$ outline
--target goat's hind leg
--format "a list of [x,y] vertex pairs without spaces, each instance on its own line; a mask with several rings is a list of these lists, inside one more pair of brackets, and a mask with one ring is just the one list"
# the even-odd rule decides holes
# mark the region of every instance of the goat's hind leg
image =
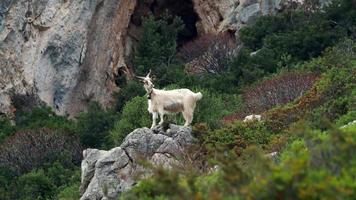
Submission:
[[153,129],[156,125],[156,121],[158,117],[158,114],[155,112],[153,112],[152,115],[152,124],[151,129]]
[[185,122],[184,126],[189,126],[191,123],[193,119],[193,114],[189,112],[185,111],[182,112],[183,116],[184,120],[185,118]]

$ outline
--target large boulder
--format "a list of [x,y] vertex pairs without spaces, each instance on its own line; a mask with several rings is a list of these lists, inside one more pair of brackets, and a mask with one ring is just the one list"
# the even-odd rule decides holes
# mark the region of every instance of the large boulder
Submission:
[[162,166],[168,168],[174,165],[179,165],[179,160],[183,155],[186,148],[195,141],[191,134],[191,128],[171,124],[166,131],[161,127],[152,130],[147,128],[140,128],[135,130],[128,135],[120,146],[107,151],[92,149],[87,149],[83,151],[82,172],[82,177],[80,190],[82,194],[81,200],[114,199],[116,200],[122,192],[129,190],[135,183],[134,177],[139,174],[142,175],[149,175],[151,171],[142,166],[140,161],[144,160],[155,166]]

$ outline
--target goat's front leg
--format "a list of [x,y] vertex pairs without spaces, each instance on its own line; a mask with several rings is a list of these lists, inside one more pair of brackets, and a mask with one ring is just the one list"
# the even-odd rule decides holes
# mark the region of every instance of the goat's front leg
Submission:
[[159,125],[162,125],[164,121],[164,114],[162,113],[160,113],[160,120]]
[[155,112],[153,112],[152,115],[152,124],[151,129],[153,129],[156,125],[156,119],[158,118],[158,114]]

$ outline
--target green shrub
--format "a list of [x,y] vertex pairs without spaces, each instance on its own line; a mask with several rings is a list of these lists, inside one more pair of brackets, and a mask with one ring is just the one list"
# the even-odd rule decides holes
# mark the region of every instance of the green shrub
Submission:
[[19,189],[18,187],[18,199],[29,200],[37,199],[39,200],[54,199],[55,197],[55,187],[52,182],[50,178],[46,176],[44,170],[37,170],[39,171],[34,171],[32,172],[19,177],[18,182]]
[[342,115],[338,120],[337,118],[336,125],[340,127],[341,126],[345,125],[355,120],[356,120],[356,110],[350,110],[349,112],[344,115]]
[[122,141],[126,136],[128,134],[136,128],[147,127],[151,124],[150,116],[147,110],[148,107],[147,102],[147,98],[146,96],[140,97],[139,96],[134,98],[130,101],[125,104],[121,117],[115,124],[113,130],[110,131],[110,137],[114,144],[116,145],[120,145]]
[[341,116],[354,109],[354,103],[355,85],[356,81],[354,75],[356,70],[351,66],[345,66],[342,68],[335,67],[322,74],[320,79],[315,84],[312,89],[292,104],[287,105],[275,108],[266,112],[266,123],[270,129],[276,132],[280,131],[288,127],[290,124],[295,122],[304,118],[314,123],[317,128],[323,128],[316,126],[324,124],[320,120],[334,121]]
[[147,73],[151,69],[157,77],[157,85],[166,85],[173,82],[169,79],[172,77],[165,77],[166,74],[174,68],[176,67],[174,57],[176,53],[177,44],[176,41],[178,33],[184,28],[183,23],[181,19],[177,17],[173,18],[165,15],[160,19],[155,19],[152,15],[147,18],[143,20],[142,28],[144,33],[140,39],[133,59],[135,66],[136,73],[142,75]]
[[343,68],[351,66],[355,66],[356,50],[356,42],[353,40],[349,38],[345,38],[336,45],[332,47],[328,48],[323,52],[322,56],[311,60],[300,65],[296,67],[305,70],[312,71],[320,73],[325,72],[333,68]]
[[211,148],[221,148],[225,150],[230,149],[234,149],[236,153],[241,154],[243,149],[245,149],[249,145],[258,145],[261,147],[266,147],[272,136],[273,135],[263,123],[264,122],[254,122],[244,123],[240,121],[236,121],[235,123],[231,124],[227,127],[209,132],[204,136],[204,143],[208,145]]
[[81,175],[81,171],[80,169],[76,169],[72,174],[69,181],[64,185],[60,186],[58,189],[58,199],[61,200],[75,200],[80,199],[80,195],[79,191]]
[[[265,16],[258,18],[254,24],[245,27],[240,30],[239,34],[244,47],[230,65],[231,72],[235,77],[235,81],[239,84],[251,83],[268,74],[277,72],[282,69],[294,67],[294,65],[319,56],[327,49],[333,46],[345,38],[355,34],[356,30],[355,24],[356,14],[353,9],[355,5],[348,0],[335,1],[335,2],[322,10],[316,10],[312,12],[299,10],[291,10],[274,15]],[[343,50],[330,53],[323,53],[332,59],[316,59],[313,68],[325,72],[325,65],[336,64],[333,67],[341,65],[349,61],[349,59],[344,59],[346,55],[350,58],[354,54],[349,47],[353,45],[347,38],[343,43],[336,48]],[[256,55],[250,56],[252,51],[256,51]]]
[[221,126],[222,121],[222,117],[226,115],[231,113],[233,110],[239,106],[241,101],[238,96],[232,95],[220,94],[206,89],[196,88],[192,91],[199,92],[203,93],[203,98],[197,102],[196,110],[195,108],[193,123],[205,123],[211,128],[216,128]]
[[74,123],[71,121],[65,116],[59,116],[54,113],[51,108],[47,107],[38,107],[36,108],[35,108],[31,111],[18,114],[16,121],[16,126],[20,129],[36,129],[45,127],[47,128],[56,129],[60,129],[64,131],[74,132]]
[[16,131],[16,127],[12,125],[8,119],[6,118],[4,118],[0,117],[0,145],[4,139],[15,132]]
[[109,131],[113,128],[115,120],[119,117],[117,115],[114,111],[108,110],[110,111],[105,111],[98,103],[94,102],[89,104],[88,111],[84,113],[80,113],[76,118],[77,119],[76,128],[76,132],[78,132],[81,138],[81,142],[85,147],[98,148],[103,147],[109,145],[108,137]]
[[76,183],[78,184],[74,184],[70,186],[64,188],[59,192],[58,197],[59,200],[76,200],[80,199],[81,196],[79,192],[80,182]]
[[129,81],[126,86],[119,91],[116,95],[116,111],[121,112],[126,102],[137,96],[143,96],[145,93],[145,89],[144,91],[143,85],[135,81]]

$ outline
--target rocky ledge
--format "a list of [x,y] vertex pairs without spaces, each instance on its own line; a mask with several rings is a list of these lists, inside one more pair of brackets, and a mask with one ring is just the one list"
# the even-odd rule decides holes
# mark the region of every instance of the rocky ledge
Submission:
[[194,139],[191,133],[191,128],[172,124],[165,130],[160,127],[152,130],[147,128],[140,128],[135,130],[128,135],[120,146],[107,151],[95,149],[87,149],[83,151],[82,172],[81,185],[80,190],[82,195],[81,200],[102,200],[117,199],[121,193],[130,189],[135,183],[134,177],[138,174],[147,174],[150,172],[139,164],[142,159],[156,166],[169,167],[176,163],[183,154],[186,147],[192,144]]

